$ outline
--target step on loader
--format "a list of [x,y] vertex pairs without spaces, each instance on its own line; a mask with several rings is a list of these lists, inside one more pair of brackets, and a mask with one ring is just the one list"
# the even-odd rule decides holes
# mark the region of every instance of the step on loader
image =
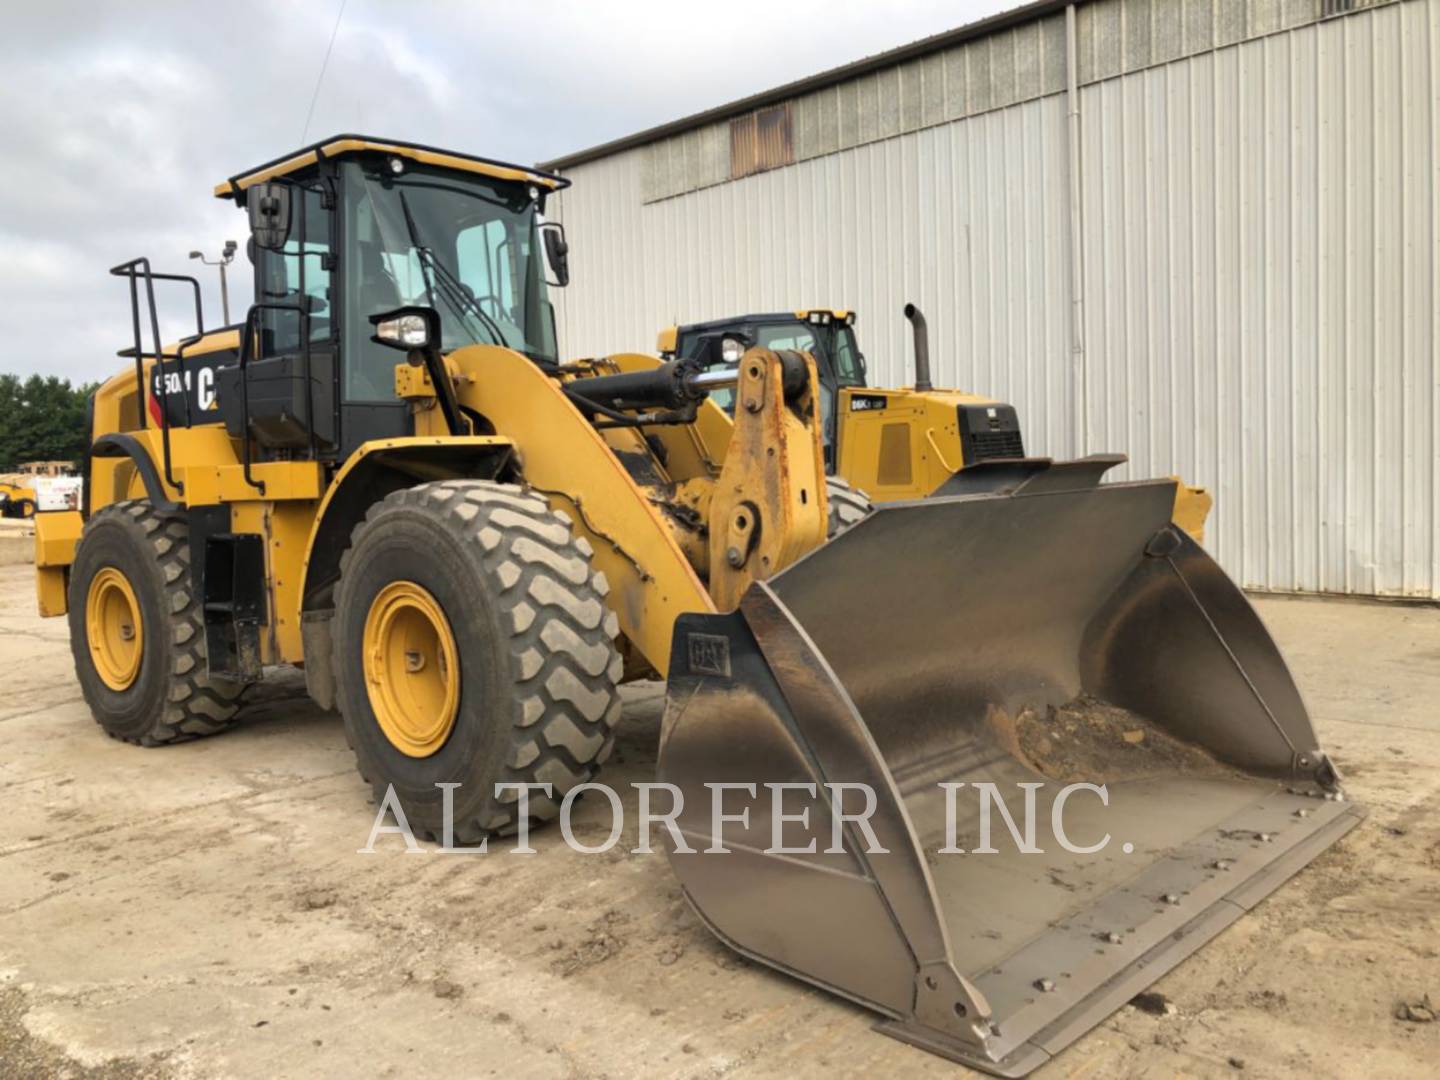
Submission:
[[[97,722],[110,737],[150,747],[220,732],[236,720],[243,690],[278,665],[302,665],[310,696],[340,713],[362,778],[421,835],[465,844],[557,817],[567,792],[596,777],[612,746],[625,679],[669,679],[658,772],[684,796],[668,856],[698,916],[736,950],[875,1009],[889,1034],[978,1068],[1015,1076],[1049,1058],[1275,888],[1356,822],[1279,652],[1239,589],[1171,519],[1174,481],[1101,482],[1118,455],[1070,462],[1015,458],[957,472],[926,498],[888,503],[847,527],[831,528],[814,358],[805,352],[751,346],[732,368],[631,354],[561,362],[547,290],[568,282],[567,242],[544,208],[568,181],[536,170],[396,140],[342,134],[229,178],[215,192],[248,212],[256,294],[242,324],[206,329],[198,283],[136,259],[113,268],[134,305],[126,366],[95,393],[82,508],[35,515],[40,611],[68,618],[78,681]],[[1055,835],[986,844],[988,804],[961,795],[1030,799]],[[180,291],[194,305],[195,334],[162,345],[157,291]],[[796,800],[787,814],[759,797],[779,790]],[[712,399],[721,388],[736,395],[733,421]]]

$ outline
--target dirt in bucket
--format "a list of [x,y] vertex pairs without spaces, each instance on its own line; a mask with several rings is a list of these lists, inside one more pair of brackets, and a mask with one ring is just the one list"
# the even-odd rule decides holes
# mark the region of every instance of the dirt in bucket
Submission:
[[993,729],[1010,751],[1030,767],[1049,778],[1065,782],[1105,783],[1174,774],[1242,777],[1243,773],[1222,763],[1194,745],[1175,738],[1144,717],[1089,695],[1082,695],[1067,703],[1039,710],[1025,709],[1014,719],[993,709],[990,718]]

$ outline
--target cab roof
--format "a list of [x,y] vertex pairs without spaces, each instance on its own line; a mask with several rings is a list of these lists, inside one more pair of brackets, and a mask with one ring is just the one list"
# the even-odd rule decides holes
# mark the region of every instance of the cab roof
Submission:
[[709,321],[682,325],[676,328],[679,332],[692,333],[734,326],[767,325],[794,322],[811,322],[813,316],[815,321],[824,323],[832,321],[854,321],[855,313],[847,309],[814,308],[772,313],[751,313]]
[[326,159],[361,153],[384,153],[423,163],[512,181],[527,182],[555,191],[569,186],[570,181],[562,177],[537,169],[404,141],[356,134],[339,134],[247,170],[215,186],[214,193],[218,198],[233,198],[243,204],[243,193],[251,185],[298,171]]

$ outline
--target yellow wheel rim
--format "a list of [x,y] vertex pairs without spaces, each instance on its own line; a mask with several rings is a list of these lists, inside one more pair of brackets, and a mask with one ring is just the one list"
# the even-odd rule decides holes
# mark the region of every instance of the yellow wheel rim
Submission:
[[89,648],[97,673],[112,691],[124,691],[132,685],[138,675],[143,655],[143,624],[135,594],[124,573],[113,567],[103,567],[92,580],[87,594],[86,611],[86,625]]
[[443,610],[427,590],[409,581],[396,581],[383,588],[372,602],[365,624],[363,639],[363,666],[369,700],[382,731],[393,746],[408,757],[423,758],[434,754],[444,745],[453,728],[459,703],[460,679],[456,644]]

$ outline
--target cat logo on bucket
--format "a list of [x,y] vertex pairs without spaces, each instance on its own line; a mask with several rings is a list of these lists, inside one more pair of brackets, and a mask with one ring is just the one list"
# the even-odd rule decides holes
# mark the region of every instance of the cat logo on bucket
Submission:
[[731,673],[729,654],[729,640],[723,636],[693,633],[688,636],[689,669],[692,674],[705,674],[729,677]]

